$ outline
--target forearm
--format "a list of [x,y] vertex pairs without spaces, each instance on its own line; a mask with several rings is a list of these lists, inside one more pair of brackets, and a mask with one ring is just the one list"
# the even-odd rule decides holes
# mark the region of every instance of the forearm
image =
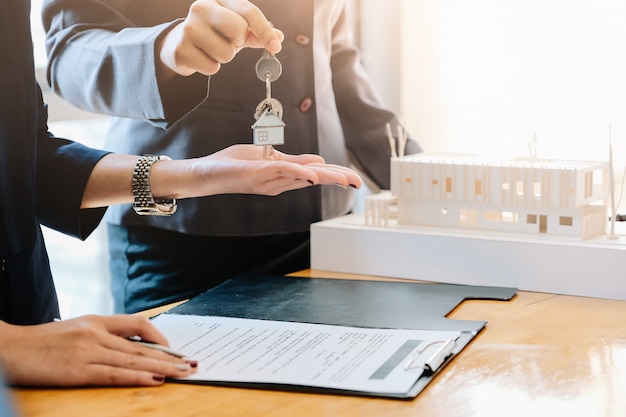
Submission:
[[[322,159],[313,155],[292,156],[281,154],[284,161],[269,161],[262,158],[262,150],[252,145],[236,145],[220,152],[201,158],[178,160],[164,160],[156,162],[152,165],[149,175],[149,187],[153,197],[161,199],[179,199],[231,193],[254,193],[272,195],[291,189],[291,184],[297,184],[296,188],[321,183],[338,184],[345,187],[355,180],[341,176],[325,178],[318,174],[319,168],[305,168],[306,163],[319,163]],[[108,154],[100,160],[91,173],[83,195],[81,208],[93,208],[133,202],[133,173],[139,157],[130,155]],[[281,182],[276,193],[275,182]],[[328,175],[333,168],[329,167]]]
[[[361,180],[355,173],[347,168],[325,163],[321,157],[309,154],[289,155],[274,149],[271,159],[264,158],[262,147],[251,145],[234,145],[205,157],[181,160],[161,160],[152,164],[149,174],[149,187],[153,198],[170,199],[178,199],[230,193],[272,195],[277,195],[283,192],[320,184],[360,188]],[[99,160],[92,171],[84,191],[81,208],[91,208],[133,202],[132,180],[134,169],[139,157],[130,155],[108,154]]]
[[90,176],[83,194],[81,208],[86,208],[103,207],[111,205],[128,203],[133,201],[132,184],[132,179],[134,167],[138,159],[136,156],[113,154],[108,154],[99,161],[95,166]]
[[[181,21],[172,16],[161,16],[161,9],[148,5],[143,7],[132,1],[85,0],[78,3],[62,0],[45,0],[43,11],[43,18],[47,36],[49,82],[55,92],[71,103],[85,110],[116,116],[143,119],[164,127],[169,126],[204,100],[207,93],[207,77],[178,77],[173,86],[170,79],[165,88],[158,78],[161,73],[161,67],[155,55],[155,43],[174,25]],[[171,91],[182,92],[174,95],[175,103],[169,103],[168,90],[171,84]],[[144,13],[136,12],[146,7],[152,8]]]
[[[133,173],[139,157],[132,155],[108,154],[100,160],[93,170],[84,191],[81,208],[88,208],[103,207],[118,204],[132,203],[134,199],[133,191]],[[176,161],[161,161],[154,163],[150,171],[150,189],[154,198],[179,198],[214,195],[222,190],[217,186],[211,187],[209,183],[203,184],[193,168],[196,160],[189,159]]]
[[264,48],[276,53],[280,51],[283,34],[279,30],[273,29],[260,10],[246,0],[231,1],[224,5],[214,0],[181,0],[167,6],[155,7],[150,0],[85,0],[78,2],[67,0],[44,0],[43,17],[49,60],[48,77],[53,90],[73,104],[87,110],[118,116],[148,120],[159,126],[168,127],[205,100],[208,93],[207,76],[214,74],[243,47]]

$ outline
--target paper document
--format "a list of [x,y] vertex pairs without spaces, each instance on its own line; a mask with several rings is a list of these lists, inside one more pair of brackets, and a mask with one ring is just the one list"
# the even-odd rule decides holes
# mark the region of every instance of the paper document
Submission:
[[201,382],[221,382],[290,385],[383,394],[407,393],[428,367],[429,361],[439,366],[451,352],[451,347],[462,332],[454,331],[441,331],[361,328],[316,324],[205,316],[164,314],[153,319],[153,323],[168,339],[172,348],[199,362],[197,373],[186,379]]

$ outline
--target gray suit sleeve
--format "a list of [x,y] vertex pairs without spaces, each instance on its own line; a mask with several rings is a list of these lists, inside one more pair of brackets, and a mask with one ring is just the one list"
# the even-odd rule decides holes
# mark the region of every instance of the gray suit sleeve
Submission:
[[[49,61],[47,71],[48,81],[54,91],[70,103],[85,110],[109,115],[145,119],[160,127],[168,127],[197,106],[206,98],[208,87],[207,76],[178,77],[166,86],[159,84],[156,73],[155,42],[179,20],[149,26],[147,20],[158,21],[158,16],[150,16],[150,7],[146,7],[143,14],[133,12],[133,1],[91,0],[72,1],[64,0],[45,0],[42,11],[43,22],[46,33],[46,47]],[[145,21],[141,21],[137,16],[145,16]]]

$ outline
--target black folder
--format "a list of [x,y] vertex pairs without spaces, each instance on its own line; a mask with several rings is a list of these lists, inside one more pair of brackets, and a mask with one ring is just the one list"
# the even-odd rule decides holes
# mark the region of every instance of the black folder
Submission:
[[[438,368],[424,374],[409,392],[396,396],[396,398],[413,398],[431,381],[433,377],[485,327],[487,321],[451,320],[444,317],[464,300],[471,299],[496,300],[506,301],[512,299],[517,292],[517,288],[458,285],[431,283],[359,280],[326,278],[306,278],[265,275],[261,276],[242,276],[231,279],[170,310],[166,314],[229,317],[375,328],[460,331],[464,337],[456,341],[456,347]],[[317,388],[298,387],[294,389],[319,392],[325,390]],[[348,394],[369,395],[361,392],[348,392]],[[269,388],[291,389],[295,387],[273,387]],[[328,390],[334,393],[347,393]]]

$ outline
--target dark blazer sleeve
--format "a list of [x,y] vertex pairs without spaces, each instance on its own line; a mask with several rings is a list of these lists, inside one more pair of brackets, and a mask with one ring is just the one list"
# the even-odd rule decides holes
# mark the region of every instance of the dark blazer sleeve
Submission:
[[185,17],[190,1],[178,0],[168,5],[161,1],[157,7],[151,0],[120,1],[116,0],[44,0],[42,14],[49,62],[47,70],[48,81],[54,91],[66,100],[80,108],[102,114],[148,120],[155,125],[165,128],[170,126],[205,100],[208,93],[208,77],[197,74],[189,77],[176,77],[166,85],[159,85],[156,72],[155,42],[181,19],[171,20],[173,16]]
[[[333,38],[331,64],[333,84],[338,112],[340,117],[346,143],[352,162],[381,188],[389,188],[390,184],[389,158],[391,154],[385,126],[388,121],[393,127],[394,137],[396,133],[396,128],[400,123],[396,114],[388,107],[384,105],[378,93],[361,64],[359,51],[353,45],[351,32],[346,13],[344,9],[333,30]],[[421,152],[421,147],[410,135],[405,150],[406,155]]]
[[37,137],[37,157],[36,198],[37,215],[39,222],[51,228],[84,240],[97,227],[107,208],[91,209],[81,209],[82,196],[91,172],[98,161],[108,152],[87,147],[76,142],[56,137],[49,132],[47,126],[47,106],[40,100]]

